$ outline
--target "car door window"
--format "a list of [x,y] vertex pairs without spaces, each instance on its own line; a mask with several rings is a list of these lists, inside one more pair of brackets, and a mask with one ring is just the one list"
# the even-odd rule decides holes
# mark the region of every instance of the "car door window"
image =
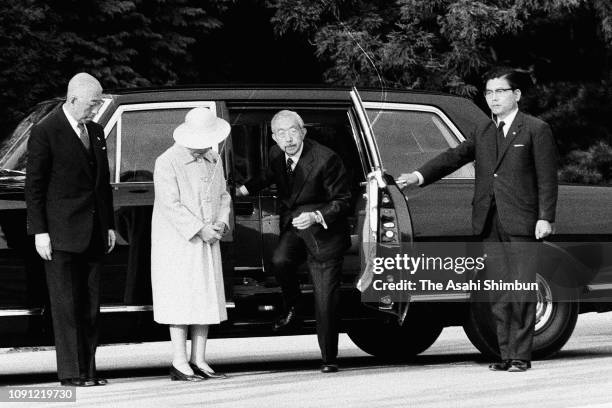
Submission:
[[109,162],[111,169],[111,177],[115,182],[152,181],[155,159],[174,143],[173,136],[174,129],[184,121],[186,113],[194,107],[207,107],[216,113],[215,102],[210,102],[176,102],[124,105],[117,109],[105,127],[107,139]]
[[[184,121],[185,116],[189,109],[166,109],[131,111],[126,111],[122,116],[120,181],[145,181],[148,173],[152,182],[155,159],[171,146],[174,142],[172,135],[174,129]],[[139,180],[134,180],[139,175]]]
[[[456,133],[449,126],[450,122],[443,117],[441,112],[429,111],[420,111],[404,109],[385,109],[375,108],[370,104],[366,104],[367,110],[380,151],[385,169],[391,174],[396,176],[416,169],[448,148],[457,146],[461,141]],[[474,178],[473,164],[469,163],[448,176],[446,178]]]

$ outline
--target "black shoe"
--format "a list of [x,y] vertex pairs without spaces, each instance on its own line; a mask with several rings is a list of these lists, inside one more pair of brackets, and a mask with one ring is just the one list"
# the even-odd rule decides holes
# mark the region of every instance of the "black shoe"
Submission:
[[106,379],[98,377],[91,377],[93,378],[89,378],[85,379],[88,381],[92,381],[98,386],[103,386],[108,384],[108,382]]
[[323,364],[321,367],[321,372],[324,373],[333,373],[338,372],[339,369],[337,364]]
[[195,374],[204,378],[217,379],[225,379],[229,377],[226,374],[222,373],[203,370],[196,365],[190,362],[189,364]]
[[493,371],[508,371],[511,366],[511,360],[505,360],[502,362],[493,363],[489,365],[489,369]]
[[531,362],[526,360],[512,360],[511,362],[511,366],[509,367],[508,372],[524,372],[531,368]]
[[69,378],[67,379],[62,379],[61,378],[60,383],[63,387],[64,386],[87,387],[94,386],[97,384],[93,381],[88,379],[74,378]]
[[171,365],[170,373],[170,377],[172,381],[182,381],[197,382],[205,380],[205,378],[198,375],[193,374],[195,375],[186,374],[180,371],[175,367]]
[[299,328],[301,321],[297,314],[295,307],[291,307],[286,314],[277,320],[274,324],[273,331],[286,331]]

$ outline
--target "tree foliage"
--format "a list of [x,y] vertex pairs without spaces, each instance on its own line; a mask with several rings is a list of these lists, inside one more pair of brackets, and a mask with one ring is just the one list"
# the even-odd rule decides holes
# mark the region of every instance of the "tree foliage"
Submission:
[[[385,1],[351,0],[330,1],[308,0],[277,0],[266,3],[275,12],[272,22],[279,37],[294,31],[309,38],[316,54],[327,66],[324,76],[328,83],[384,88],[426,89],[444,91],[472,98],[486,110],[486,105],[478,93],[483,73],[498,65],[514,66],[530,77],[535,92],[525,92],[523,108],[548,120],[565,155],[575,150],[579,152],[564,161],[566,165],[576,166],[576,157],[589,160],[612,145],[612,124],[608,118],[612,103],[612,76],[610,63],[612,55],[612,3],[608,0],[408,0]],[[584,170],[561,173],[573,181],[584,173],[583,181],[604,181],[607,177],[597,165]]]
[[231,4],[232,0],[217,0],[210,2],[200,2],[196,0],[4,0],[0,5],[0,86],[3,90],[0,111],[3,128],[20,113],[41,99],[62,93],[68,80],[75,72],[86,71],[98,77],[105,88],[172,84],[184,76],[191,59],[190,47],[221,25],[218,14]]
[[[288,32],[298,32],[310,38],[318,56],[327,62],[326,81],[337,84],[356,84],[364,86],[383,86],[417,89],[437,89],[471,97],[476,93],[479,76],[493,65],[501,63],[506,53],[500,39],[518,36],[525,33],[537,34],[537,26],[542,23],[562,24],[578,13],[589,13],[596,17],[600,37],[608,44],[607,53],[612,49],[612,7],[608,0],[500,0],[492,1],[456,0],[409,0],[383,1],[352,0],[330,1],[308,0],[278,0],[267,4],[276,11],[273,20],[277,34],[282,35]],[[537,61],[536,55],[533,61],[521,61],[526,70]],[[524,54],[529,54],[531,49],[523,49]],[[587,48],[591,44],[581,44]],[[538,44],[537,38],[531,40]]]

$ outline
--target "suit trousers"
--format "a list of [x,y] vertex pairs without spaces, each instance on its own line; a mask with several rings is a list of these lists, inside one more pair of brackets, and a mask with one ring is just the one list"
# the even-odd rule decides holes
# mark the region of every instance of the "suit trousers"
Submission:
[[59,250],[52,250],[52,260],[44,262],[49,293],[56,351],[58,377],[60,380],[72,378],[90,378],[96,376],[95,357],[99,332],[98,325],[100,298],[99,294],[100,280],[100,265],[104,248],[98,228],[94,228],[89,248],[84,253],[75,253]]
[[342,256],[323,261],[317,261],[308,253],[307,248],[302,238],[298,236],[293,228],[289,228],[282,233],[277,247],[274,252],[272,259],[272,264],[276,278],[282,288],[284,304],[286,308],[296,307],[300,296],[299,282],[297,276],[297,267],[306,259],[314,290],[315,312],[317,334],[323,362],[329,364],[335,363],[338,351],[339,317],[337,313],[340,297],[341,275],[343,260]]
[[[486,261],[486,278],[498,283],[514,283],[527,284],[535,282],[539,259],[539,244],[534,236],[520,236],[510,235],[506,233],[500,221],[494,203],[487,219],[483,233],[484,249],[487,256]],[[490,294],[492,326],[496,332],[500,355],[502,360],[517,359],[530,361],[533,342],[536,314],[536,292],[532,290],[517,289],[519,290],[490,290]]]

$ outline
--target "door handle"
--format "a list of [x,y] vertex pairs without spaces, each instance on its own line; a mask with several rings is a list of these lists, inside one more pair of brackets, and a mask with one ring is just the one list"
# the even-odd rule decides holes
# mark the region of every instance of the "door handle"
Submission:
[[150,191],[147,189],[133,189],[128,191],[129,193],[140,194],[146,193]]

